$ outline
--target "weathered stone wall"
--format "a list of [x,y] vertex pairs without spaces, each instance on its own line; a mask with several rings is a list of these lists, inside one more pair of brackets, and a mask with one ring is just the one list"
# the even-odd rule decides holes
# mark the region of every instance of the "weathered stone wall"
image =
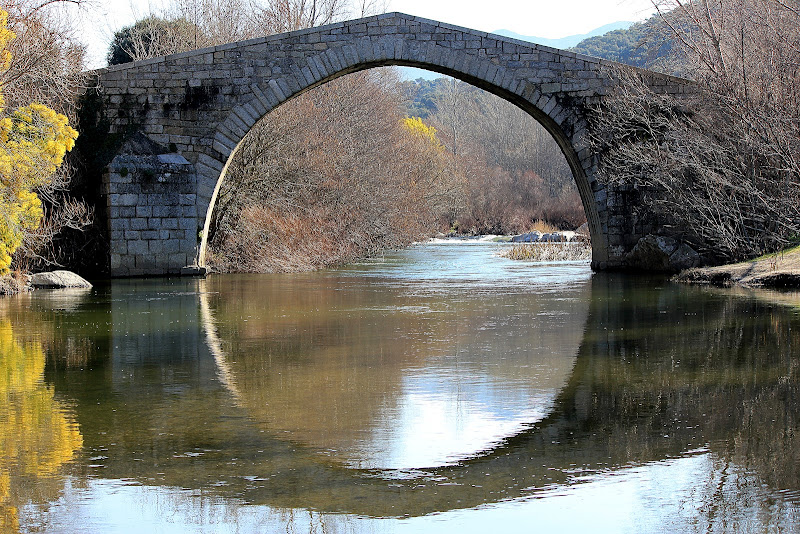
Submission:
[[123,155],[116,156],[112,161],[105,177],[107,192],[111,243],[110,252],[110,262],[112,273],[116,275],[132,276],[154,274],[179,274],[182,267],[194,263],[194,251],[197,241],[197,231],[196,178],[193,166],[182,156],[175,154],[143,155]]
[[[572,169],[586,211],[593,244],[593,267],[601,269],[625,266],[625,255],[648,230],[631,222],[624,192],[608,191],[597,179],[599,157],[590,150],[587,114],[616,82],[609,76],[610,62],[402,14],[393,13],[142,61],[98,71],[98,80],[112,132],[138,132],[185,158],[193,168],[182,173],[184,182],[174,184],[179,196],[169,196],[139,173],[128,178],[120,173],[123,152],[112,165],[108,177],[112,240],[112,275],[123,276],[179,272],[182,262],[203,265],[206,232],[218,185],[227,163],[244,136],[262,116],[292,97],[338,76],[384,64],[415,66],[451,75],[511,101],[540,121],[560,145]],[[651,73],[650,83],[661,92],[678,94],[690,90],[684,81]],[[163,229],[170,245],[157,245]]]

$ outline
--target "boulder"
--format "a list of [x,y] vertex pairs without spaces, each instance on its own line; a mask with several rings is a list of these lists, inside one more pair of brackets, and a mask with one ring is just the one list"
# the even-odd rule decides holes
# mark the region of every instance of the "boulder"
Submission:
[[512,237],[511,241],[515,243],[526,243],[537,242],[541,239],[543,234],[537,230],[533,232],[525,233],[518,235]]
[[669,264],[672,269],[678,271],[698,266],[701,262],[700,255],[688,245],[683,243],[669,256]]
[[564,232],[553,232],[542,235],[541,241],[551,243],[568,241]]
[[69,271],[61,270],[57,271],[38,273],[31,276],[30,285],[35,288],[90,288],[93,286],[90,283],[78,275]]
[[631,251],[626,256],[626,262],[629,267],[652,271],[668,271],[672,270],[670,266],[670,255],[676,250],[676,244],[674,239],[660,236],[646,235],[639,240]]
[[562,237],[562,241],[567,242],[572,242],[572,241],[577,239],[578,234],[574,231],[561,231],[560,233]]

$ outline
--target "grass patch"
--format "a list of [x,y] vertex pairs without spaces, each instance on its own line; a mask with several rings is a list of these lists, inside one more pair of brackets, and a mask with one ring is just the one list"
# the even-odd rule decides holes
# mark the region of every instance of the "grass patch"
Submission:
[[785,249],[772,253],[764,255],[749,261],[752,262],[763,260],[767,260],[775,258],[781,258],[788,255],[800,254],[800,245],[794,247]]
[[540,243],[518,244],[502,251],[499,256],[514,260],[550,262],[548,261],[568,261],[591,260],[591,248],[590,244],[583,242],[573,242],[571,243]]

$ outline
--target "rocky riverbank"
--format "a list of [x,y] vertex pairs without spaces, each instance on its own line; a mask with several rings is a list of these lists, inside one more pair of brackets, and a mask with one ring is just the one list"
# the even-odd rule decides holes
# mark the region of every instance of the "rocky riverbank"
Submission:
[[724,287],[738,286],[747,287],[758,287],[772,289],[800,289],[800,246],[745,262],[713,267],[688,269],[675,276],[673,280],[686,283]]

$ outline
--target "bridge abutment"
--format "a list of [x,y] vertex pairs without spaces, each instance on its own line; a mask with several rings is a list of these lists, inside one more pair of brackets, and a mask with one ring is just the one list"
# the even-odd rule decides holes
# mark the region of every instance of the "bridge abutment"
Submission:
[[113,159],[104,178],[108,205],[110,245],[110,269],[112,277],[121,277],[180,274],[183,268],[197,263],[198,226],[203,224],[198,222],[196,184],[197,178],[194,166],[178,154],[164,153],[160,154],[120,154]]

